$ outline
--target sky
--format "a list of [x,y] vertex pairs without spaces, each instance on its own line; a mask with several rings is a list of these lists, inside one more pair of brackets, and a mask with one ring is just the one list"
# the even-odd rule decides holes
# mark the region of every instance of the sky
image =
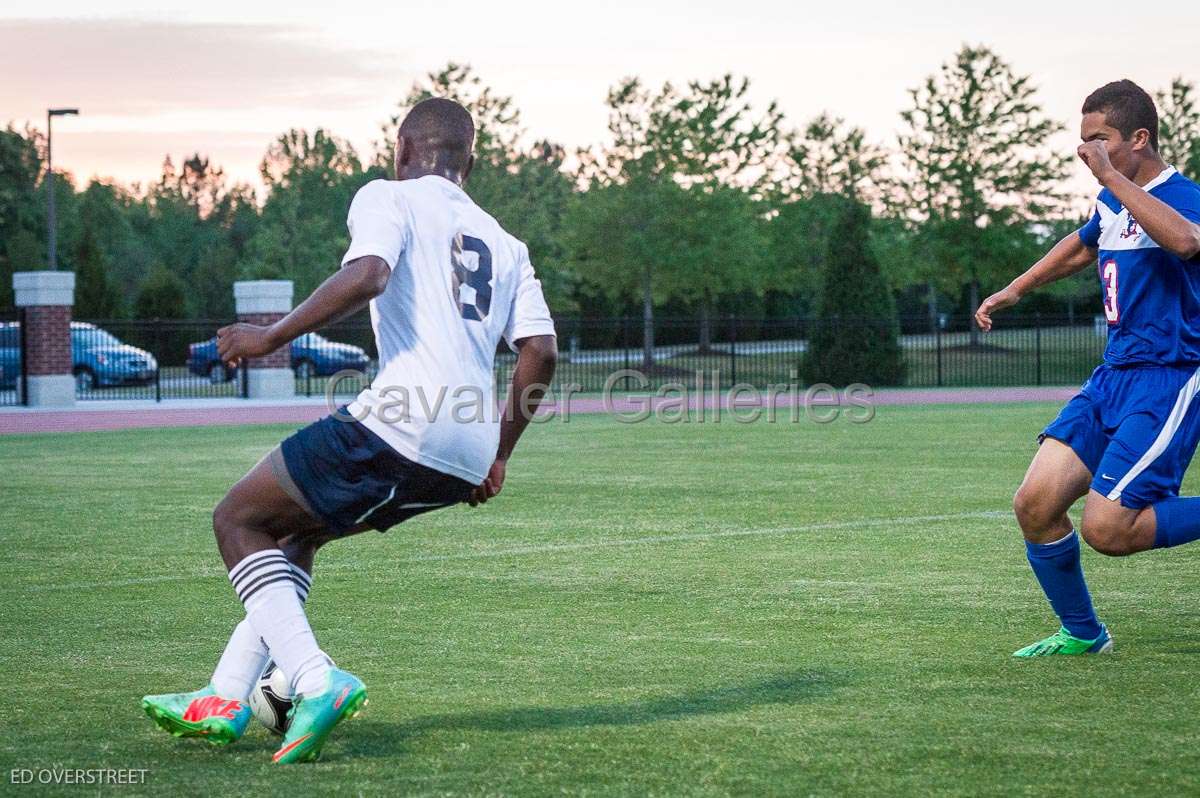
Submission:
[[[0,123],[44,125],[48,106],[77,106],[82,116],[54,120],[54,162],[82,182],[94,177],[147,182],[156,179],[166,154],[178,161],[196,151],[207,155],[233,179],[256,183],[258,163],[272,138],[291,127],[326,127],[369,154],[382,124],[416,79],[452,60],[471,64],[488,85],[516,100],[528,138],[547,138],[571,148],[601,143],[605,136],[607,88],[626,75],[638,75],[652,85],[733,74],[748,76],[760,108],[775,99],[795,127],[826,110],[868,130],[869,139],[893,142],[911,89],[966,43],[992,46],[1020,73],[1032,74],[1046,112],[1070,126],[1054,145],[1073,152],[1081,102],[1089,91],[1113,78],[1131,77],[1153,92],[1178,75],[1200,82],[1200,5],[1164,0],[1148,7],[1102,0],[1088,4],[1015,1],[975,6],[925,0],[809,4],[768,0],[734,3],[712,0],[580,3],[563,0],[349,3],[160,0],[153,5],[129,0],[52,0],[0,6]],[[1073,181],[1081,192],[1091,186],[1079,167]]]

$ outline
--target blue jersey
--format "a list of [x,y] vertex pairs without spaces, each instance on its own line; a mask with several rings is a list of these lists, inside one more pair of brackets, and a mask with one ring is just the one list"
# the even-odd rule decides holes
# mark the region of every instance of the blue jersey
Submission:
[[[1105,188],[1099,195],[1094,215],[1078,234],[1088,247],[1099,250],[1099,273],[1109,331],[1104,361],[1112,366],[1200,364],[1200,257],[1187,262],[1161,247],[1149,237],[1111,191]],[[1167,204],[1191,222],[1200,224],[1200,186],[1169,167],[1143,188],[1153,196]]]

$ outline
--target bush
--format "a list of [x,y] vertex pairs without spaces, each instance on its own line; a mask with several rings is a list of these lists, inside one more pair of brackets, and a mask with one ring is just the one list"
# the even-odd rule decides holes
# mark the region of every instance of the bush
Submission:
[[843,199],[831,229],[815,326],[809,338],[809,348],[802,364],[802,376],[807,383],[828,383],[839,387],[858,382],[875,386],[903,384],[905,365],[898,339],[898,325],[894,301],[869,242],[871,216],[867,207],[848,199]]

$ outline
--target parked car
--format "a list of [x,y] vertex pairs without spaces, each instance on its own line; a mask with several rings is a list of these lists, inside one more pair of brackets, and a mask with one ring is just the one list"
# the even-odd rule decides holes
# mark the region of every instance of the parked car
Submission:
[[[76,380],[77,391],[86,391],[98,387],[125,385],[145,385],[153,382],[158,368],[157,361],[149,352],[122,342],[111,333],[90,323],[72,322],[70,328],[72,351],[72,370]],[[0,389],[15,389],[20,374],[20,328],[17,322],[0,323]]]
[[[344,370],[366,370],[371,362],[365,350],[357,346],[332,341],[316,333],[309,333],[293,341],[291,345],[291,366],[298,379],[328,376]],[[220,383],[233,379],[235,372],[219,359],[215,337],[189,345],[187,367],[191,373],[208,377],[211,382]]]

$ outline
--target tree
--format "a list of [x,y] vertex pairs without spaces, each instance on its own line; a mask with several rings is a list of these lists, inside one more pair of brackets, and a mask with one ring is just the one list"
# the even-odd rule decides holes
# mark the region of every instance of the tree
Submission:
[[[569,204],[575,190],[571,177],[563,169],[565,153],[562,147],[547,141],[542,141],[512,156],[505,171],[485,189],[490,196],[489,204],[484,206],[505,229],[527,244],[548,304],[555,313],[578,310],[576,294],[577,281],[568,269],[563,227]],[[467,191],[476,192],[475,176],[467,182]]]
[[664,272],[665,294],[682,299],[698,309],[699,317],[699,348],[702,353],[711,348],[713,314],[720,297],[747,293],[761,296],[769,287],[767,276],[768,241],[762,204],[741,188],[716,183],[690,187],[682,198],[685,204],[677,214],[679,254]]
[[[1049,138],[1064,126],[1045,117],[1034,97],[1035,89],[1027,76],[1019,76],[998,55],[984,47],[964,46],[936,73],[910,92],[912,106],[901,114],[908,129],[899,139],[906,174],[900,191],[928,258],[927,278],[953,291],[968,287],[970,309],[978,306],[981,282],[999,282],[1030,258],[1033,248],[1032,225],[1060,217],[1067,206],[1061,187],[1067,173],[1067,158],[1048,149]],[[978,330],[972,325],[972,345],[978,345]]]
[[[723,205],[748,220],[745,210],[768,188],[770,160],[779,146],[781,114],[773,103],[759,115],[748,100],[749,82],[728,75],[708,83],[693,81],[683,91],[668,83],[651,92],[636,78],[624,79],[608,94],[610,141],[601,149],[580,152],[580,178],[589,184],[588,193],[602,189],[594,203],[585,199],[578,207],[596,206],[613,218],[614,226],[573,238],[585,246],[576,259],[584,278],[622,293],[636,284],[643,310],[643,361],[648,367],[653,361],[655,300],[678,299],[700,307],[702,346],[709,340],[711,309],[718,294],[751,286],[761,292],[765,287],[755,281],[755,266],[761,262],[761,227],[756,221],[743,228],[747,233],[721,242],[718,230],[711,228],[712,214],[702,210]],[[598,231],[608,250],[642,258],[636,264],[623,257],[605,259],[596,248]],[[580,219],[586,229],[595,227],[595,219]],[[691,202],[682,202],[680,192],[690,192]]]
[[76,275],[76,288],[73,315],[86,319],[112,319],[121,316],[120,297],[109,279],[109,264],[92,229],[86,226],[74,252],[74,268]]
[[647,89],[638,78],[625,78],[608,92],[610,142],[603,149],[581,151],[582,177],[604,183],[627,182],[637,177],[656,179],[673,178],[683,186],[718,183],[742,187],[756,193],[764,191],[771,182],[770,168],[782,138],[782,114],[774,102],[759,114],[748,98],[750,80],[729,75],[707,82],[692,81],[682,91],[668,81],[657,92]]
[[78,201],[79,235],[66,259],[69,266],[77,271],[76,315],[85,318],[118,318],[134,299],[138,288],[148,272],[151,259],[144,242],[135,232],[132,221],[138,201],[122,188],[111,183],[93,180],[81,194]]
[[819,193],[808,197],[785,202],[777,206],[774,213],[766,223],[766,250],[769,262],[762,267],[762,278],[772,290],[791,296],[792,315],[805,315],[814,311],[819,299],[830,241],[831,229],[842,203],[840,194]]
[[774,197],[774,213],[768,225],[771,267],[764,276],[774,289],[792,295],[794,312],[807,313],[815,307],[824,270],[831,226],[839,215],[842,196],[882,208],[889,206],[888,153],[882,147],[869,143],[862,128],[848,126],[842,119],[823,113],[815,118],[802,130],[791,133],[786,140],[783,175]]
[[1178,76],[1173,81],[1168,91],[1156,93],[1160,112],[1160,153],[1165,161],[1174,165],[1191,178],[1200,178],[1200,114],[1195,95],[1195,85]]
[[476,128],[475,152],[477,160],[477,167],[505,163],[518,148],[518,142],[521,136],[520,114],[512,97],[499,95],[483,83],[471,66],[451,61],[440,70],[428,73],[423,80],[416,82],[405,97],[399,102],[397,110],[382,127],[382,138],[377,142],[374,164],[388,175],[394,174],[394,148],[400,124],[411,108],[425,99],[440,97],[458,102],[470,112]]
[[282,135],[269,147],[260,167],[261,176],[269,192],[261,213],[261,221],[246,246],[241,271],[245,278],[293,279],[297,296],[305,296],[316,288],[338,265],[349,243],[345,220],[353,195],[368,179],[354,150],[349,143],[320,128],[311,133],[294,129]]
[[38,189],[44,167],[39,152],[39,134],[30,128],[21,133],[10,125],[0,132],[0,308],[13,308],[12,275],[14,271],[40,268],[45,262],[45,252],[41,242],[44,238],[44,194]]
[[867,142],[863,128],[848,126],[843,119],[824,113],[809,122],[804,130],[792,133],[787,140],[787,175],[784,181],[784,192],[789,198],[808,199],[823,194],[848,196],[870,204],[882,203],[887,197],[887,176],[888,153],[884,148]]
[[[174,320],[189,318],[186,283],[174,272],[159,263],[150,272],[139,291],[134,304],[135,318],[149,320],[155,319]],[[178,327],[132,330],[136,343],[150,350],[162,364],[179,363],[187,349],[191,337],[187,329]]]
[[870,210],[860,203],[845,198],[837,200],[837,217],[832,228],[816,325],[809,339],[809,347],[802,364],[802,377],[810,384],[822,382],[842,386],[857,382],[873,385],[897,385],[903,382],[905,366],[898,339],[898,327],[893,299],[870,245]]
[[662,243],[672,241],[678,234],[675,215],[663,209],[678,208],[683,204],[680,196],[685,190],[670,181],[634,183],[595,183],[590,189],[575,196],[569,207],[565,224],[566,242],[575,272],[591,286],[610,299],[625,299],[635,296],[642,296],[645,323],[643,331],[643,368],[648,371],[654,367],[653,304],[655,300],[654,275],[666,270],[680,253]]
[[135,305],[136,316],[141,319],[184,319],[187,314],[186,287],[184,282],[174,273],[161,265],[157,265],[149,275],[138,294]]
[[[235,200],[230,195],[244,190],[239,187],[228,189],[223,171],[204,156],[195,154],[183,161],[182,169],[177,169],[169,156],[164,161],[161,178],[146,194],[142,202],[132,204],[127,209],[130,224],[140,241],[142,252],[133,254],[139,261],[137,268],[143,283],[160,267],[167,268],[189,289],[185,293],[186,315],[205,318],[221,307],[218,296],[231,290],[229,279],[214,279],[213,263],[229,259],[226,211]],[[136,293],[132,304],[136,311],[142,306]]]
[[234,313],[233,284],[239,276],[243,261],[247,258],[250,242],[258,228],[260,219],[255,193],[249,186],[239,184],[234,186],[223,195],[206,221],[217,230],[214,246],[203,260],[196,266],[194,290],[191,303],[198,317],[209,319],[230,319]]

